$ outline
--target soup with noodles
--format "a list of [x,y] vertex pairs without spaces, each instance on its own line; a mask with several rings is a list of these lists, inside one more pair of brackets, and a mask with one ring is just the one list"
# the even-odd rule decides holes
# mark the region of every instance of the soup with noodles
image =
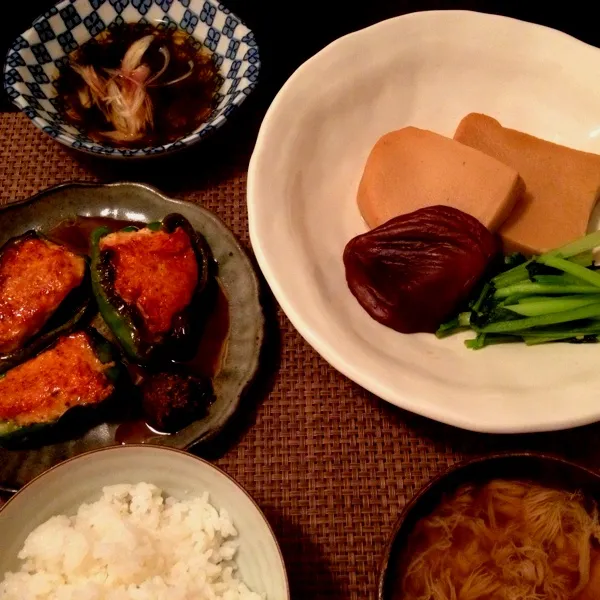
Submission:
[[596,504],[580,494],[557,490],[522,481],[494,480],[489,483],[463,486],[441,503],[432,514],[418,522],[400,559],[402,586],[394,593],[395,600],[600,600],[600,524]]

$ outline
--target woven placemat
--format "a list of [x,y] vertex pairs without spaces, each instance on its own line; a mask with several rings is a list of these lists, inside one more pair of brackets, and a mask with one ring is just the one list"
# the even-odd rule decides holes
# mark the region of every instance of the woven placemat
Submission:
[[[381,555],[399,510],[420,486],[461,458],[508,449],[538,449],[600,465],[599,426],[593,426],[569,432],[523,436],[485,436],[457,430],[411,415],[384,403],[337,373],[306,344],[279,309],[274,307],[272,317],[277,335],[266,366],[273,374],[266,379],[249,421],[228,447],[213,457],[216,463],[244,485],[261,506],[276,531],[287,565],[293,598],[375,598]],[[0,204],[26,198],[43,188],[70,180],[101,181],[142,180],[156,185],[169,194],[204,206],[216,212],[244,243],[248,245],[245,198],[246,168],[257,126],[254,119],[241,119],[234,127],[243,127],[242,137],[226,130],[192,153],[131,166],[113,162],[91,162],[68,151],[34,128],[22,114],[0,114]]]

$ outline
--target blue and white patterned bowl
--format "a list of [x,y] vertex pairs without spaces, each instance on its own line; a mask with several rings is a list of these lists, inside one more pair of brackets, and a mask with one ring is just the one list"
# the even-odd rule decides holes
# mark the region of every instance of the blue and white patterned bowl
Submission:
[[[177,150],[197,142],[223,124],[231,113],[249,95],[256,85],[260,68],[259,52],[253,33],[228,9],[213,0],[63,0],[35,20],[32,26],[14,41],[8,53],[4,69],[4,86],[9,97],[38,127],[58,141],[72,148],[99,155],[121,157],[139,157]],[[95,142],[75,127],[65,122],[59,113],[54,83],[59,67],[66,62],[68,54],[106,29],[125,22],[148,22],[162,27],[181,28],[201,42],[212,54],[222,80],[217,93],[215,109],[206,123],[184,137],[165,145],[134,149],[116,148],[108,144]]]

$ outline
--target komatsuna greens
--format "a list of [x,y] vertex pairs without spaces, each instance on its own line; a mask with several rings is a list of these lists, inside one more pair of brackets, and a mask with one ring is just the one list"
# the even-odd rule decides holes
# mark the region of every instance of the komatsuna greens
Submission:
[[492,344],[515,342],[525,342],[528,346],[552,342],[593,343],[600,339],[600,271],[593,259],[593,250],[600,245],[600,232],[595,232],[563,247],[529,259],[519,255],[508,257],[502,269],[482,283],[461,312],[452,319],[440,326],[436,335],[441,338],[459,331],[475,331],[476,337],[465,342],[468,348],[479,349]]

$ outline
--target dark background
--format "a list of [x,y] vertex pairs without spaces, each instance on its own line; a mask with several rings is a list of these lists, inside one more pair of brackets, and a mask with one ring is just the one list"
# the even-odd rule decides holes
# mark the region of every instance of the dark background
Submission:
[[[223,0],[256,34],[262,58],[261,93],[263,100],[268,102],[295,68],[329,42],[345,34],[393,16],[420,10],[447,9],[465,9],[500,14],[549,26],[566,32],[593,45],[600,46],[600,20],[596,14],[595,3],[573,2],[542,2],[527,0],[516,1],[396,0]],[[35,17],[54,4],[56,0],[10,0],[10,17],[0,20],[0,54],[3,58],[12,39],[27,28]],[[2,96],[0,109],[9,109],[6,98]]]

